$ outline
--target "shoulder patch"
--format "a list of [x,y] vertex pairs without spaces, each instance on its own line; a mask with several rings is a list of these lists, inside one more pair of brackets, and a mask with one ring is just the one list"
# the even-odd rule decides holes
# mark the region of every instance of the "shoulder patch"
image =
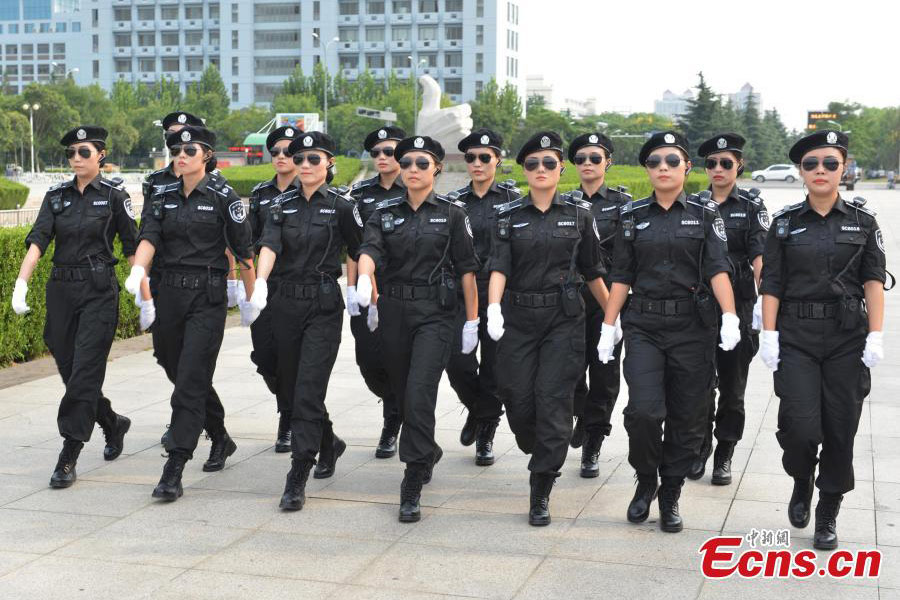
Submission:
[[787,206],[778,211],[772,215],[772,218],[777,218],[791,211],[797,210],[802,207],[804,203],[800,202],[792,205]]
[[390,208],[398,205],[405,201],[405,199],[403,195],[383,200],[375,205],[376,210],[380,210]]

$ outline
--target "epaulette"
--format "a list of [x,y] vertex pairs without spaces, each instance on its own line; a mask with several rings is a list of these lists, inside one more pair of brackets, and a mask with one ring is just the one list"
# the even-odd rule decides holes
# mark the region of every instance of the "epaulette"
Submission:
[[709,211],[714,213],[718,211],[718,206],[715,201],[711,200],[704,201],[700,196],[693,194],[686,199],[686,203],[701,207]]
[[636,201],[628,202],[622,205],[620,212],[622,214],[626,214],[635,210],[648,206],[652,201],[650,197]]
[[70,187],[74,184],[74,180],[67,180],[62,182],[61,182],[52,186],[48,189],[48,192],[64,189]]
[[383,200],[381,202],[377,203],[375,209],[380,210],[390,208],[399,205],[405,201],[405,196],[401,195],[396,197]]
[[447,196],[442,195],[438,194],[435,194],[434,197],[439,200],[452,204],[461,208],[465,208],[466,204],[456,199],[453,199]]
[[866,204],[866,199],[857,196],[850,200],[845,200],[845,204],[859,211],[874,217],[876,216],[876,212],[863,206]]
[[467,184],[467,185],[460,188],[454,191],[458,196],[460,196],[471,193],[471,189],[470,185]]
[[804,202],[800,202],[792,205],[787,206],[772,215],[772,218],[777,218],[786,213],[795,210],[800,209],[804,204]]
[[520,197],[516,199],[511,201],[497,206],[496,208],[497,214],[504,214],[511,211],[519,208],[523,205],[523,201]]
[[271,199],[270,205],[273,206],[278,205],[282,205],[296,198],[299,194],[299,190],[295,188],[289,188],[288,190],[279,194]]
[[150,173],[145,177],[145,181],[152,181],[156,177],[165,174],[168,168],[167,166],[163,168],[159,169]]
[[210,190],[222,197],[227,197],[231,194],[232,189],[223,178],[217,178],[219,179],[209,181],[207,187]]
[[738,190],[739,196],[747,200],[753,204],[758,206],[761,202],[761,199],[759,198],[760,190],[756,188],[752,188],[748,190],[739,188]]
[[338,187],[328,187],[328,193],[349,203],[355,205],[356,201],[349,195],[350,191],[350,188],[346,186],[342,186]]
[[614,192],[621,197],[623,202],[627,202],[633,199],[631,195],[627,193],[627,187],[623,186],[618,186],[610,191]]
[[274,185],[273,180],[267,180],[259,183],[251,189],[251,195],[262,189],[270,186]]
[[104,178],[101,178],[101,184],[119,191],[125,191],[124,180],[121,178],[116,177],[108,179]]
[[591,203],[580,198],[576,198],[572,192],[568,192],[560,195],[561,198],[566,204],[574,206],[590,211],[592,207]]
[[172,182],[172,183],[161,185],[153,185],[153,196],[163,195],[170,192],[178,191],[180,186],[180,182]]
[[378,182],[379,176],[377,175],[368,179],[362,180],[356,183],[351,187],[351,191],[355,191],[363,188],[368,187]]

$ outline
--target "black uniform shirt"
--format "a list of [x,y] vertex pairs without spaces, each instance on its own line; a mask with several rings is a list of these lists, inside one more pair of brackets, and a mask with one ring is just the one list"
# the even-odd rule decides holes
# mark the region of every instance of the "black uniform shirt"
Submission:
[[[452,269],[459,276],[469,273],[477,273],[481,266],[475,253],[471,229],[466,212],[461,203],[452,202],[431,192],[417,210],[413,210],[406,195],[382,201],[365,225],[364,240],[360,252],[369,255],[376,264],[381,282],[386,283],[420,285],[431,285],[437,283],[442,268]],[[384,215],[389,215],[389,219],[393,224],[392,231],[383,231]]]
[[169,185],[155,187],[150,201],[161,203],[162,218],[158,219],[150,215],[142,221],[140,239],[149,241],[157,250],[156,258],[160,259],[160,267],[169,269],[210,267],[227,272],[228,264],[225,254],[227,244],[238,259],[252,259],[251,233],[242,202],[233,190],[221,178],[206,174],[187,198],[184,195],[182,178]]
[[[26,247],[36,244],[44,254],[52,239],[57,239],[52,262],[59,266],[87,266],[92,261],[98,259],[108,262],[114,262],[114,257],[110,255],[114,237],[118,233],[125,257],[134,255],[137,243],[137,229],[130,197],[124,187],[114,181],[105,179],[98,175],[84,189],[83,193],[79,192],[75,178],[51,187],[46,194],[35,222],[25,241]],[[61,212],[53,214],[53,205],[61,207]]]
[[604,183],[594,194],[589,196],[580,186],[579,190],[584,194],[583,199],[591,204],[591,210],[596,221],[600,238],[602,254],[604,265],[607,269],[611,268],[611,263],[614,246],[615,235],[620,217],[620,209],[630,197],[617,190],[611,190]]
[[[845,293],[836,277],[843,272],[839,280],[850,295],[859,298],[863,297],[863,284],[868,281],[885,282],[886,259],[883,238],[873,212],[852,201],[845,201],[839,196],[832,210],[824,218],[811,208],[808,200],[788,207],[773,215],[773,225],[767,237],[763,263],[761,292],[781,299],[826,302],[839,300]],[[777,239],[776,230],[781,219],[786,219],[789,233],[787,239]]]
[[340,195],[333,188],[323,185],[314,192],[308,201],[303,195],[302,188],[292,192],[286,192],[277,202],[281,202],[282,222],[275,223],[270,209],[259,244],[270,249],[278,255],[271,277],[277,280],[285,280],[303,284],[319,283],[322,274],[327,274],[336,280],[341,274],[341,249],[346,245],[349,258],[357,260],[362,236],[362,222],[351,198]]
[[725,224],[727,238],[728,252],[735,265],[739,265],[743,268],[752,263],[755,258],[763,254],[766,236],[770,225],[770,218],[762,199],[734,186],[726,199],[719,206],[719,212]]
[[[283,193],[277,186],[277,176],[258,184],[252,190],[250,199],[248,219],[251,227],[253,243],[257,247],[261,240],[264,228],[274,199]],[[283,192],[287,194],[302,188],[299,178],[295,177]]]
[[492,238],[496,223],[497,208],[520,197],[519,193],[513,189],[502,188],[494,181],[483,197],[477,197],[470,184],[456,191],[459,195],[458,200],[465,204],[473,231],[475,251],[482,265],[482,269],[478,274],[479,279],[487,281],[490,275],[488,268]]
[[[700,262],[702,259],[702,275],[705,284],[712,276],[722,272],[731,273],[731,266],[728,258],[725,228],[715,203],[711,201],[704,203],[694,198],[687,198],[683,192],[667,211],[656,202],[655,195],[623,206],[620,224],[616,233],[611,281],[630,285],[636,296],[655,299],[687,298],[697,288],[700,277]],[[623,238],[624,224],[630,220],[634,222],[634,240],[630,242]]]
[[175,174],[173,168],[174,161],[163,168],[151,173],[146,176],[142,186],[143,198],[144,202],[141,217],[142,221],[150,216],[150,205],[155,186],[162,186],[177,182],[178,178]]
[[399,173],[394,180],[390,188],[386,188],[381,185],[380,175],[361,181],[353,185],[350,194],[357,202],[358,210],[364,224],[367,223],[372,214],[375,212],[377,204],[385,199],[399,197],[405,192],[405,188],[402,183]]
[[[602,264],[599,233],[588,202],[570,200],[556,192],[547,212],[542,212],[533,204],[530,194],[515,202],[508,212],[500,208],[499,219],[509,218],[508,239],[502,239],[498,228],[494,229],[489,269],[507,275],[507,289],[518,292],[532,292],[558,290],[560,284],[579,281],[579,273],[587,282],[602,277],[606,272]],[[574,270],[572,258],[575,253]]]

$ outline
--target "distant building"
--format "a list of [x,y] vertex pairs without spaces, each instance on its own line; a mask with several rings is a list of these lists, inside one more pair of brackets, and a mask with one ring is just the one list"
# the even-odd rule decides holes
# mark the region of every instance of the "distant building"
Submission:
[[551,108],[554,106],[553,89],[552,85],[544,80],[543,75],[538,74],[534,75],[528,75],[526,78],[526,93],[527,97],[538,96],[543,98],[545,107]]
[[692,89],[687,89],[680,95],[676,94],[669,90],[664,91],[662,99],[654,101],[654,113],[674,120],[688,113],[689,106],[689,101],[694,99],[694,95]]
[[755,92],[753,87],[750,83],[746,83],[738,92],[727,95],[729,99],[735,108],[742,110],[746,109],[749,100],[751,96],[758,111],[762,112],[762,103],[761,94]]

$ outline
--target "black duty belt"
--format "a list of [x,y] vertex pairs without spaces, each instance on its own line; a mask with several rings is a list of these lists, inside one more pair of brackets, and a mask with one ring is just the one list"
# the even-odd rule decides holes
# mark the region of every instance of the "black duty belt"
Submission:
[[805,319],[832,319],[837,316],[838,303],[802,302],[782,302],[780,305],[780,312],[795,317]]
[[283,297],[298,299],[316,299],[318,284],[299,284],[282,281],[278,285],[278,291]]
[[78,282],[87,280],[90,269],[90,267],[85,266],[81,267],[75,266],[54,266],[51,271],[51,279],[55,281],[70,282]]
[[694,311],[693,300],[689,298],[673,299],[651,299],[636,297],[632,297],[629,304],[629,308],[643,313],[656,314],[666,316],[674,316],[679,315],[690,314]]
[[[166,271],[162,278],[164,284],[171,287],[195,290],[203,288],[208,284],[208,274],[204,272],[174,272]],[[215,275],[220,276],[217,272]]]
[[422,285],[387,284],[385,292],[388,297],[400,300],[425,300],[437,298],[437,291],[436,286]]
[[534,293],[507,291],[505,293],[506,299],[515,306],[519,306],[533,308],[554,307],[559,305],[560,301],[560,292]]

